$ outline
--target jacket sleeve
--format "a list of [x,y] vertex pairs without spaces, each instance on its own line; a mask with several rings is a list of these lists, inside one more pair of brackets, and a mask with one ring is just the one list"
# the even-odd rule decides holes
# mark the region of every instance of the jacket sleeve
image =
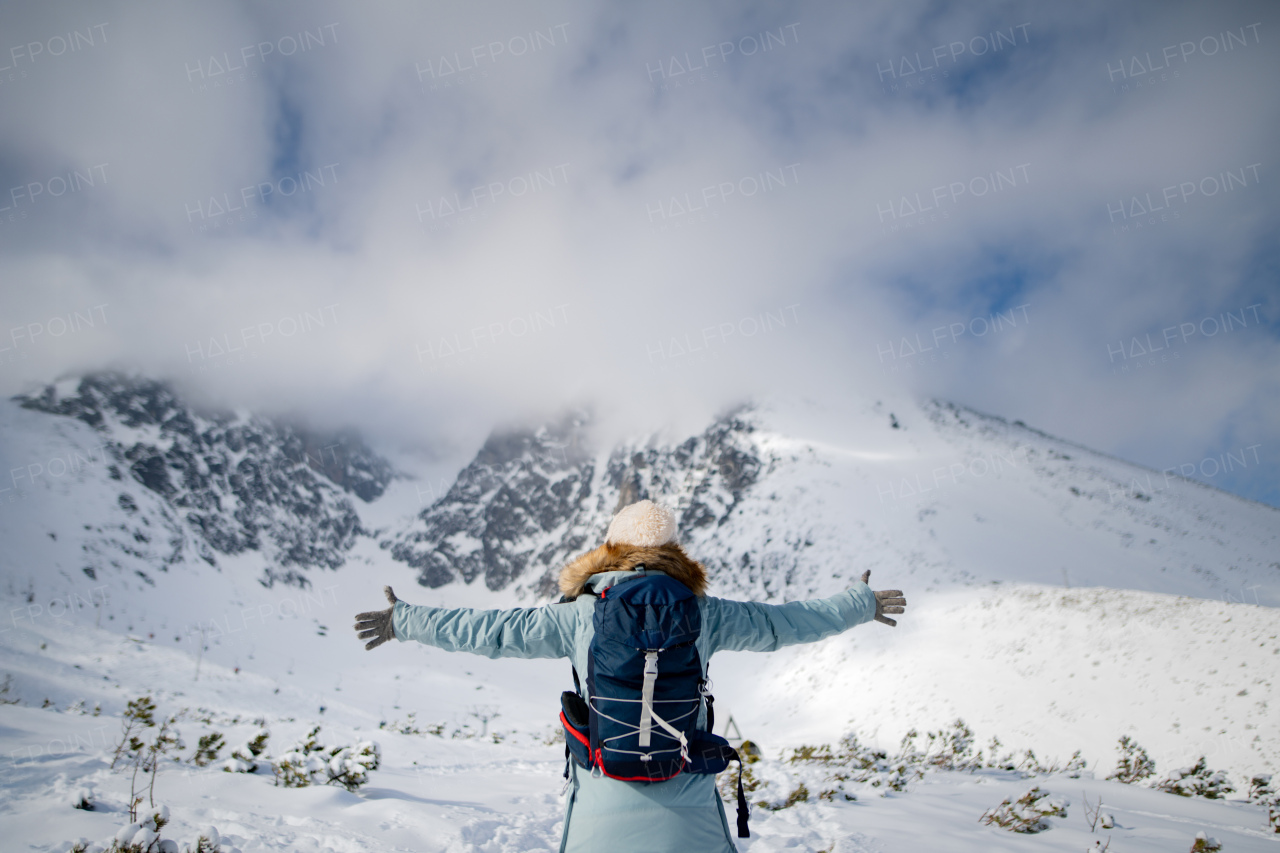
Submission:
[[777,605],[712,598],[705,599],[702,630],[709,638],[709,653],[718,650],[773,651],[788,645],[814,642],[873,619],[875,615],[875,595],[865,583],[858,582],[850,589],[828,598],[798,601]]
[[504,610],[478,610],[466,608],[441,608],[411,605],[399,600],[394,606],[393,625],[396,638],[402,641],[413,640],[449,651],[465,651],[490,657],[545,658],[570,657],[573,648],[576,619],[574,608],[566,604],[555,604],[542,607]]

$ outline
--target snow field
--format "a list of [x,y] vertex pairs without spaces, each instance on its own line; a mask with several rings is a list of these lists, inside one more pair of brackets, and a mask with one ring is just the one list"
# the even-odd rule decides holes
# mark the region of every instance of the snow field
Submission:
[[[559,792],[560,748],[378,734],[388,761],[357,794],[334,787],[273,788],[270,776],[223,773],[213,768],[163,770],[156,786],[173,819],[163,835],[186,843],[207,826],[216,826],[225,843],[247,853],[266,851],[334,851],[338,853],[462,853],[528,853],[557,850],[563,805]],[[1152,853],[1189,848],[1195,833],[1205,831],[1223,841],[1228,851],[1274,850],[1261,808],[1241,803],[1181,798],[1144,788],[1061,774],[1032,779],[998,771],[932,773],[902,793],[859,793],[857,802],[802,803],[774,813],[757,807],[752,814],[752,838],[738,842],[743,851],[958,851],[1079,851],[1110,835],[1113,850]],[[26,763],[21,780],[5,773],[0,816],[10,848],[54,852],[80,836],[103,842],[128,821],[124,811],[128,780],[107,770],[109,750],[83,751]],[[978,817],[1006,797],[1016,797],[1034,784],[1070,801],[1066,818],[1050,818],[1052,829],[1030,837],[979,824]],[[10,706],[3,711],[6,757],[14,736],[27,741],[65,736],[76,715]],[[1090,833],[1081,803],[1086,795],[1116,817],[1116,828]],[[73,788],[90,786],[99,810],[86,812],[70,808],[68,800]],[[820,775],[803,768],[795,777]]]
[[[100,717],[39,707],[37,698],[0,708],[0,811],[7,835],[36,850],[55,851],[79,836],[102,841],[126,823],[127,777],[106,770],[123,700],[156,685],[162,712],[185,706],[213,709],[213,726],[179,723],[190,756],[200,733],[217,729],[232,747],[256,731],[251,715],[266,715],[274,755],[319,722],[325,744],[372,738],[381,745],[385,764],[357,794],[334,787],[276,788],[269,773],[248,775],[177,764],[162,771],[155,789],[174,817],[166,837],[185,842],[210,823],[244,853],[259,851],[478,851],[516,853],[556,849],[563,806],[560,798],[562,746],[548,744],[554,697],[568,677],[557,667],[537,670],[540,688],[517,676],[532,662],[492,661],[400,644],[362,654],[371,685],[404,668],[403,658],[430,662],[428,694],[447,684],[446,695],[420,699],[419,724],[444,716],[453,690],[510,675],[508,687],[543,714],[520,717],[521,701],[495,700],[506,714],[489,725],[507,739],[451,739],[378,730],[378,719],[359,706],[332,703],[323,716],[311,710],[330,690],[301,682],[275,693],[277,680],[206,661],[200,681],[192,681],[193,661],[182,651],[120,638],[106,631],[48,621],[0,636],[6,667],[14,663],[20,685],[37,669],[45,674],[37,686],[117,708]],[[1201,829],[1225,842],[1227,851],[1272,849],[1260,806],[1187,798],[1096,779],[1115,765],[1113,743],[1107,751],[1082,778],[1021,779],[1000,771],[931,774],[904,793],[869,792],[853,803],[801,803],[777,813],[756,808],[744,850],[923,850],[946,838],[946,850],[1084,850],[1092,841],[1081,809],[1080,788],[1117,816],[1113,851],[1182,850]],[[832,743],[852,720],[865,742],[876,736],[893,751],[892,725],[906,726],[927,701],[904,693],[935,681],[949,664],[941,655],[933,675],[919,672],[923,628],[905,630],[870,624],[818,645],[769,656],[721,654],[715,659],[722,720],[729,714],[774,757],[793,740]],[[1073,659],[1053,621],[1073,622],[1073,607],[1152,625],[1185,623],[1177,608],[1195,607],[1232,621],[1209,624],[1198,646],[1225,645],[1218,629],[1225,624],[1251,643],[1267,625],[1265,609],[1103,590],[1018,588],[989,593],[985,588],[925,603],[923,622],[954,636],[959,622],[988,644],[977,650],[953,649],[958,661],[985,649],[1016,673],[1018,656]],[[981,813],[1036,784],[1072,801],[1066,819],[1051,819],[1052,831],[1020,837],[976,822]],[[990,695],[999,682],[965,693],[955,677],[930,688],[951,701],[946,713],[919,726],[937,728],[962,715],[976,730],[978,747],[994,732],[1011,748],[1021,746],[1009,732],[963,706]],[[1060,734],[1064,748],[1054,752],[1052,730],[1042,726],[1021,732],[1043,761],[1085,745]],[[1043,651],[1033,643],[1014,656],[1010,638],[1019,622],[1035,621],[1056,645]],[[69,808],[71,794],[87,786],[100,809],[89,813]],[[74,665],[95,655],[108,680]],[[1174,705],[1196,694],[1196,682],[1187,680],[1184,694],[1162,694]],[[915,660],[916,673],[878,685],[875,671],[910,673]],[[1146,744],[1164,772],[1172,768],[1153,743]],[[789,766],[773,757],[776,778],[788,779]],[[1081,661],[1076,678],[1091,681],[1092,664]],[[1169,651],[1169,661],[1187,656],[1185,640]],[[785,705],[778,697],[807,695],[808,702]],[[993,720],[1010,720],[1007,707],[991,711]],[[386,716],[402,720],[410,708],[404,704]],[[848,671],[844,681],[832,677],[834,662]],[[448,670],[448,664],[468,666],[472,675]],[[886,709],[876,700],[891,696],[899,703]],[[793,682],[807,680],[813,685],[799,694]],[[1035,689],[1015,682],[1009,693]],[[989,628],[1011,618],[1003,633]],[[870,664],[872,678],[857,679]]]
[[871,622],[815,645],[783,650],[774,654],[722,653],[713,660],[719,714],[732,714],[744,735],[769,748],[836,742],[845,731],[854,731],[862,741],[893,752],[908,729],[937,730],[962,717],[974,731],[979,748],[998,735],[1006,750],[1033,749],[1042,761],[1067,759],[1078,748],[1099,777],[1111,773],[1117,759],[1116,740],[1128,733],[1150,752],[1160,775],[1205,755],[1212,770],[1226,770],[1241,793],[1254,773],[1273,772],[1280,760],[1280,728],[1274,724],[1275,680],[1280,667],[1280,622],[1271,608],[1121,590],[1060,588],[1003,584],[910,597],[909,610],[896,629]]

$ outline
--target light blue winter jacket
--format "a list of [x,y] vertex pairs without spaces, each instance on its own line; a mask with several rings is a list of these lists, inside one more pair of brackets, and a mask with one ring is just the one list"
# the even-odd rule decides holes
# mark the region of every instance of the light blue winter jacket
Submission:
[[[685,773],[660,783],[635,783],[594,776],[573,766],[561,853],[663,853],[733,853],[737,848],[713,776]],[[450,651],[465,651],[490,657],[569,658],[579,673],[588,672],[588,650],[594,632],[593,611],[598,592],[623,579],[642,575],[646,570],[602,572],[588,579],[585,593],[573,601],[534,608],[486,610],[416,606],[400,601],[394,605],[394,633],[400,641],[414,640]],[[875,618],[875,596],[865,583],[858,582],[849,590],[830,597],[775,605],[700,596],[701,633],[696,646],[705,671],[713,653],[719,650],[773,651],[787,645],[814,642]],[[558,714],[558,694],[548,696],[548,718]]]

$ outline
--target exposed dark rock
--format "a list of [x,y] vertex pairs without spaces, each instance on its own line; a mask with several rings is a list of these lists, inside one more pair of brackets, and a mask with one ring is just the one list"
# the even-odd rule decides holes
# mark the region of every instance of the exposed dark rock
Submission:
[[636,500],[656,498],[674,502],[682,542],[723,524],[761,476],[763,465],[751,441],[752,424],[743,411],[726,414],[703,433],[674,446],[656,446],[648,442],[622,445],[613,451],[601,471],[596,471],[585,443],[586,423],[580,416],[540,430],[493,434],[446,495],[421,513],[413,530],[380,543],[393,557],[418,569],[419,583],[436,588],[459,578],[467,582],[482,576],[489,589],[501,589],[516,581],[526,583],[535,595],[552,596],[559,568],[574,556],[600,544],[613,513]]
[[[350,431],[326,434],[287,424],[225,412],[197,412],[185,404],[165,383],[104,372],[83,377],[74,394],[59,398],[54,385],[17,400],[25,408],[76,418],[97,430],[103,437],[111,477],[122,480],[121,468],[138,484],[160,496],[175,513],[170,525],[187,526],[208,548],[196,547],[204,560],[216,566],[212,551],[227,555],[260,550],[274,565],[337,568],[363,528],[350,496],[368,503],[381,495],[392,477],[391,467]],[[131,516],[139,511],[134,497],[122,492],[117,502]],[[183,549],[181,532],[169,537],[173,551],[166,563],[179,558]],[[133,534],[136,542],[150,542],[150,536]]]

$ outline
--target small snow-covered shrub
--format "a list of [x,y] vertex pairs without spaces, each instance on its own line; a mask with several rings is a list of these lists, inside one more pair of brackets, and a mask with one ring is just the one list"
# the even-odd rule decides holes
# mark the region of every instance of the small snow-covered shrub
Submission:
[[165,805],[153,810],[140,821],[132,823],[119,829],[105,849],[94,845],[85,848],[87,853],[95,853],[99,851],[106,853],[179,853],[179,847],[175,842],[161,838],[161,830],[169,823],[169,812]]
[[13,680],[12,675],[6,674],[3,681],[0,684],[0,705],[18,704],[21,700],[15,696],[11,696],[13,685]]
[[[175,725],[179,717],[177,713],[157,720],[155,714],[157,706],[148,694],[129,701],[122,718],[121,740],[116,744],[111,770],[123,759],[125,772],[130,772],[130,792],[129,811],[131,820],[137,818],[139,806],[143,799],[141,792],[145,788],[151,806],[154,807],[154,785],[168,753],[185,748]],[[143,786],[139,786],[139,773],[143,774]],[[149,782],[144,778],[149,774]]]
[[[931,771],[976,771],[986,768],[999,768],[1026,776],[1064,771],[1076,777],[1086,764],[1078,750],[1064,765],[1040,762],[1031,750],[1025,750],[1020,762],[1011,754],[1000,755],[1001,742],[993,737],[988,748],[990,757],[984,760],[983,751],[974,751],[975,734],[962,719],[955,720],[951,727],[922,735],[916,728],[906,732],[895,755],[861,744],[854,733],[846,734],[834,748],[829,744],[800,746],[787,752],[781,761],[747,757],[742,777],[744,790],[755,805],[773,810],[784,809],[799,802],[856,800],[859,794],[873,793],[883,796],[907,790],[909,785]],[[718,776],[717,787],[727,803],[736,800],[737,770],[732,768]],[[746,755],[746,741],[738,752]]]
[[1272,777],[1269,773],[1264,775],[1256,775],[1251,778],[1248,794],[1248,801],[1266,806],[1268,810],[1268,823],[1273,832],[1280,833],[1280,792],[1272,786]]
[[224,772],[247,773],[255,773],[258,767],[258,763],[242,756],[238,748],[232,755],[223,761],[222,768]]
[[810,793],[802,781],[788,796],[780,808],[788,808],[800,802],[805,802],[809,801]]
[[[1002,744],[997,736],[993,736],[986,749],[987,755],[983,763],[982,767],[1012,771],[1016,769],[1016,759],[1011,752],[1000,755]],[[983,759],[983,752],[979,751],[978,758]]]
[[192,759],[196,766],[203,767],[218,759],[218,754],[225,744],[223,734],[216,732],[199,737],[197,749]]
[[[926,749],[929,764],[940,769],[951,770],[966,770],[971,771],[982,766],[981,758],[975,756],[973,751],[974,735],[972,731],[962,719],[957,719],[950,730],[941,730],[927,733],[929,744]],[[936,746],[937,752],[933,751]]]
[[1247,797],[1250,802],[1266,802],[1270,797],[1274,797],[1278,792],[1272,787],[1272,775],[1266,774],[1264,775],[1256,775],[1251,778]]
[[1076,750],[1066,764],[1062,769],[1071,778],[1079,778],[1082,771],[1086,769],[1087,765],[1087,761],[1083,758],[1081,750]]
[[175,840],[161,838],[161,830],[168,822],[168,811],[162,807],[142,821],[133,823],[122,828],[104,844],[95,844],[82,837],[67,848],[67,853],[240,853],[238,848],[223,845],[217,829],[211,826],[205,829],[194,842],[181,846]]
[[1189,853],[1202,853],[1202,851],[1220,851],[1222,847],[1221,843],[1216,839],[1211,837],[1207,837],[1206,832],[1202,831],[1196,835]]
[[979,820],[986,825],[994,824],[1014,832],[1023,833],[1037,833],[1051,828],[1046,818],[1053,817],[1066,817],[1069,801],[1062,798],[1055,798],[1047,791],[1042,791],[1038,786],[1030,789],[1015,800],[1007,798],[998,806],[984,813]]
[[[755,758],[744,765],[743,778],[744,791],[755,805],[772,810],[784,809],[814,799],[825,801],[854,801],[859,792],[875,791],[883,795],[888,791],[904,791],[908,782],[924,775],[924,754],[914,748],[914,738],[919,735],[913,730],[903,742],[904,756],[891,758],[884,752],[863,746],[853,734],[845,735],[834,750],[830,745],[802,746],[790,751],[782,761]],[[719,776],[718,786],[723,798],[731,803],[736,800],[737,769],[732,767]]]
[[71,804],[73,808],[88,811],[94,811],[93,794],[89,788],[80,788],[74,792],[70,799]]
[[380,765],[380,747],[373,741],[362,741],[353,746],[323,747],[317,738],[321,726],[317,726],[289,751],[272,759],[272,765],[277,784],[286,787],[304,787],[314,784],[338,784],[353,792],[368,781],[368,771],[377,769]]
[[253,773],[260,767],[259,759],[268,760],[264,754],[270,733],[264,729],[246,743],[232,750],[231,755],[223,764],[223,771],[228,772]]
[[328,783],[341,785],[349,791],[354,791],[368,781],[368,771],[377,769],[380,764],[380,750],[376,743],[369,741],[363,741],[352,747],[335,748],[327,763],[326,770],[329,776]]
[[325,762],[319,757],[294,750],[272,758],[272,765],[277,785],[289,788],[306,787],[320,780],[316,777],[325,769]]
[[872,788],[900,792],[906,790],[908,783],[924,777],[925,771],[923,763],[924,754],[918,752],[914,746],[915,730],[910,730],[901,743],[898,756],[890,758],[885,752],[861,745],[855,735],[847,735],[840,741],[841,753],[849,757],[850,781]]
[[1126,784],[1134,784],[1155,774],[1155,765],[1145,750],[1126,734],[1119,739],[1118,746],[1121,756],[1116,768],[1107,778],[1116,780]]
[[1236,790],[1230,785],[1225,771],[1211,771],[1207,768],[1205,757],[1201,756],[1195,765],[1174,770],[1154,787],[1159,790],[1185,797],[1200,796],[1210,799],[1219,799]]
[[1073,778],[1078,778],[1080,769],[1084,767],[1086,763],[1078,749],[1072,756],[1065,765],[1060,765],[1055,759],[1044,762],[1039,759],[1032,749],[1028,748],[1023,751],[1022,757],[1012,764],[1012,769],[1027,777],[1052,774],[1065,771]]
[[[210,826],[201,832],[196,841],[184,847],[182,853],[231,853],[220,846],[220,834],[215,827]],[[235,847],[229,849],[238,853]]]
[[396,720],[390,723],[381,722],[379,728],[389,730],[408,735],[432,735],[443,738],[443,733],[446,727],[446,723],[437,723],[427,724],[424,729],[419,727],[416,720],[416,712],[409,712],[405,721]]

